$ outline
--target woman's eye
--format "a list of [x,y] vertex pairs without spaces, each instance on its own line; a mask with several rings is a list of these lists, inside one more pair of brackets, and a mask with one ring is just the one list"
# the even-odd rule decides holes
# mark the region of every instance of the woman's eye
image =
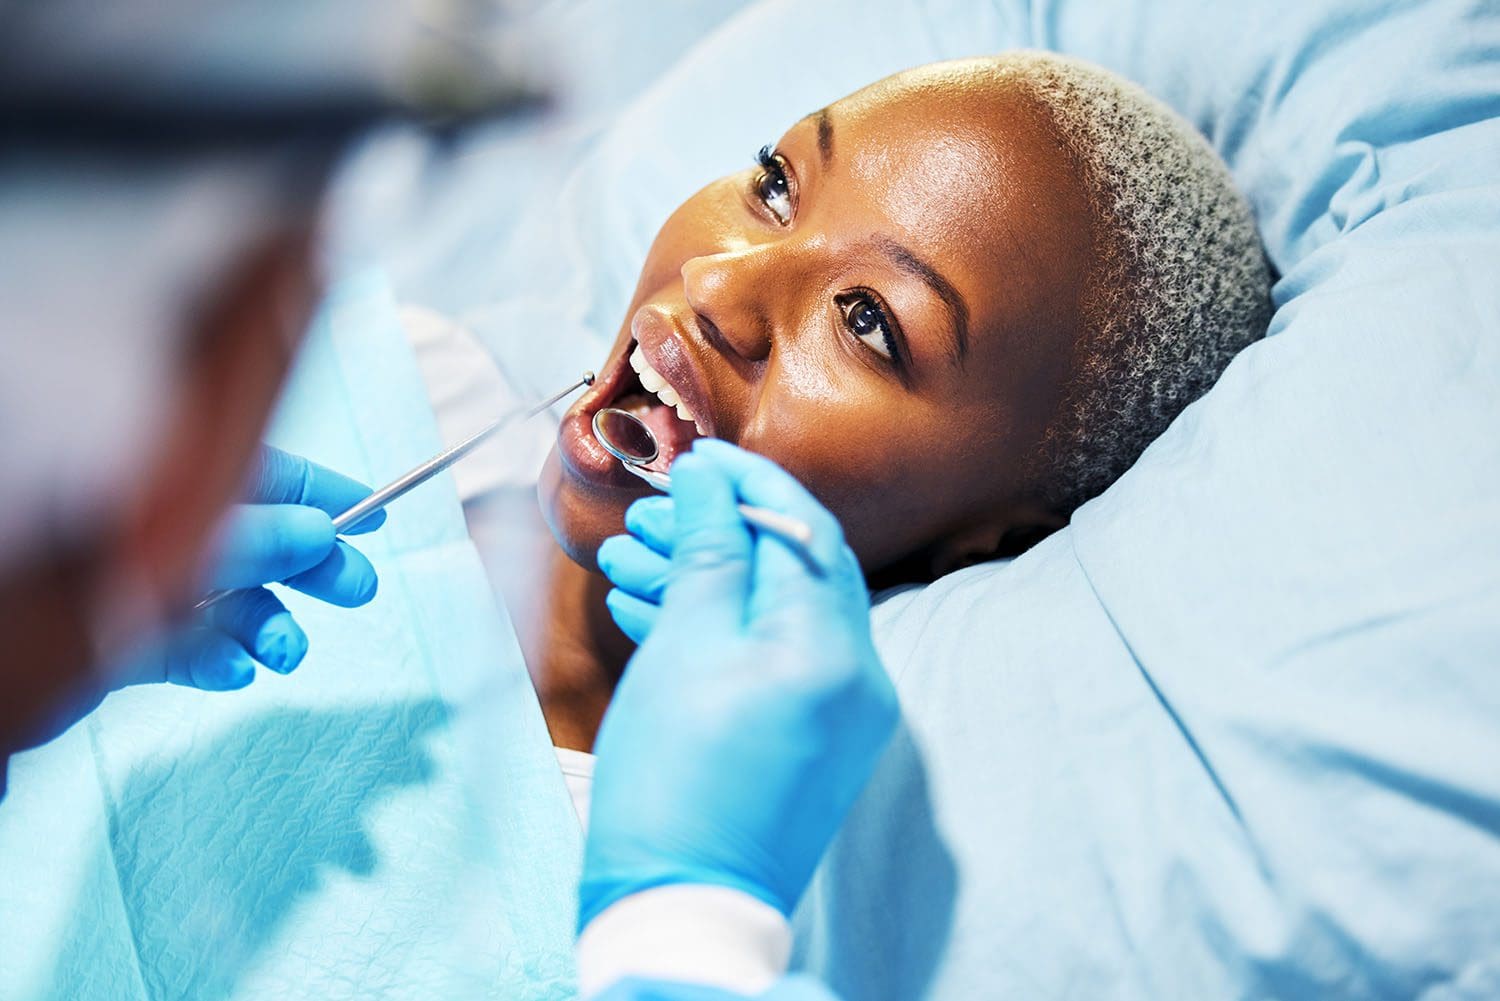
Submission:
[[888,360],[896,361],[896,347],[891,323],[882,307],[866,293],[853,293],[840,298],[839,303],[846,328],[859,340]]
[[793,208],[789,181],[786,169],[780,157],[772,153],[769,147],[763,147],[756,158],[761,168],[755,182],[755,189],[758,197],[782,226],[791,223]]

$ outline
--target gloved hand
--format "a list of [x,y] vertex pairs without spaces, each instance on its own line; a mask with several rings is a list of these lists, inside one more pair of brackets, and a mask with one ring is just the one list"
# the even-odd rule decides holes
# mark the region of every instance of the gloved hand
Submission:
[[[789,915],[821,856],[871,772],[897,721],[894,692],[870,642],[868,598],[861,571],[835,519],[801,485],[771,462],[723,442],[702,439],[672,466],[671,511],[659,501],[638,502],[627,524],[671,529],[671,547],[622,536],[600,549],[600,567],[618,583],[631,576],[620,568],[657,567],[659,588],[641,588],[639,574],[626,582],[636,593],[612,595],[610,608],[645,639],[625,671],[596,740],[597,764],[581,892],[580,928],[621,897],[663,884],[715,884],[743,890]],[[804,519],[814,531],[813,551],[824,571],[816,574],[792,550],[770,535],[753,535],[735,508],[738,500]],[[660,594],[659,618],[648,608]]]
[[[242,589],[206,610],[201,621],[185,627],[154,646],[129,671],[133,680],[164,681],[213,691],[240,688],[253,681],[256,660],[279,673],[288,673],[301,662],[309,645],[306,635],[278,598],[262,585],[276,581],[338,606],[353,607],[369,602],[377,590],[376,571],[363,554],[336,537],[331,519],[372,492],[365,485],[300,457],[268,446],[262,448],[246,501],[228,513],[209,560],[203,589]],[[385,514],[379,511],[344,531],[344,535],[371,532],[384,524]]]

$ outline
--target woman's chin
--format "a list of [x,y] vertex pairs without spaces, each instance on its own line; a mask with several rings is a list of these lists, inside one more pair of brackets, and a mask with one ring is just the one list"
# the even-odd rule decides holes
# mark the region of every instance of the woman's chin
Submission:
[[597,572],[596,552],[605,539],[624,531],[624,511],[633,497],[624,497],[615,503],[612,498],[596,496],[597,491],[591,491],[568,475],[555,445],[542,468],[537,487],[539,506],[550,531],[557,544],[572,561],[590,572]]

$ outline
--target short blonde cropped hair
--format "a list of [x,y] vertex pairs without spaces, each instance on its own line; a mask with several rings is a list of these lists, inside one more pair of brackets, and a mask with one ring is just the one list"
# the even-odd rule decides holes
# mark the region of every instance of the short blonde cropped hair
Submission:
[[1235,188],[1225,164],[1191,125],[1135,84],[1092,64],[1051,53],[1023,50],[997,57],[997,68],[1044,107],[1064,147],[1082,170],[1087,195],[1097,214],[1096,261],[1086,282],[1084,324],[1076,364],[1061,416],[1047,432],[1038,462],[1048,502],[1066,515],[1116,481],[1186,406],[1206,392],[1240,349],[1263,336],[1270,318],[1270,275],[1249,206]]

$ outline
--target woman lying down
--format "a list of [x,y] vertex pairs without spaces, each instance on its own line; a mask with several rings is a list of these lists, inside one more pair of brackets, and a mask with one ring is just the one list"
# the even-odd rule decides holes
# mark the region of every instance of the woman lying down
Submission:
[[1078,61],[1030,52],[925,66],[885,79],[797,122],[745,170],[711,183],[671,214],[648,253],[632,302],[597,381],[564,417],[539,485],[540,508],[551,533],[541,580],[534,559],[499,561],[528,567],[524,580],[495,564],[551,735],[559,748],[587,750],[633,646],[610,619],[596,556],[604,539],[621,532],[626,507],[651,491],[593,440],[590,421],[599,409],[615,405],[643,416],[658,436],[665,463],[707,434],[769,456],[805,483],[839,518],[873,585],[931,579],[960,567],[1020,551],[1067,522],[1074,509],[1109,486],[1186,405],[1206,391],[1237,351],[1264,333],[1269,314],[1268,275],[1251,217],[1219,159],[1189,126],[1132,84]]

